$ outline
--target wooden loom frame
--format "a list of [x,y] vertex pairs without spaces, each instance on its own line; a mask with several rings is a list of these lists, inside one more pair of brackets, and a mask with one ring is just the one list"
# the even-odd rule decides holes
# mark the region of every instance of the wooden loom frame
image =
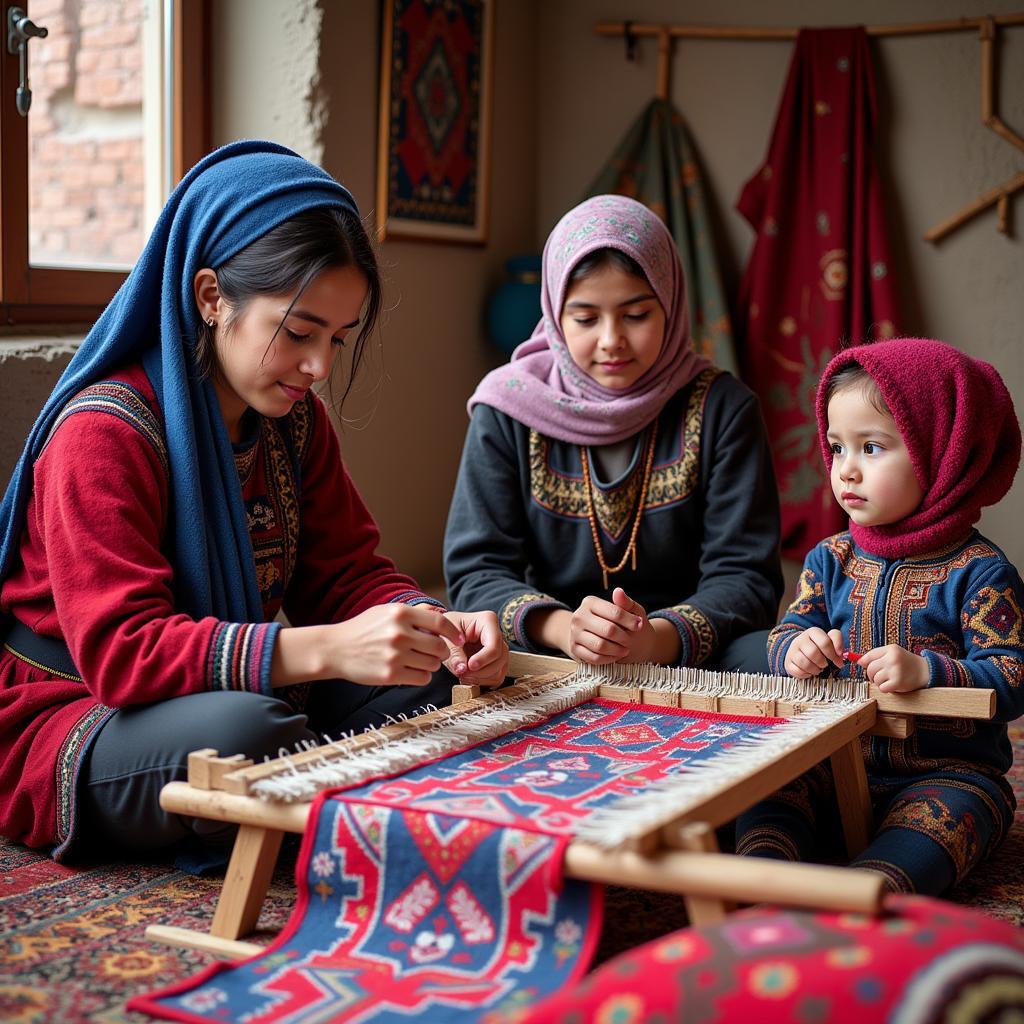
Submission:
[[[755,769],[679,814],[668,815],[624,848],[609,851],[576,839],[567,845],[564,866],[568,877],[681,894],[692,925],[718,922],[735,902],[773,901],[795,906],[866,912],[878,911],[884,891],[883,877],[867,871],[762,860],[720,853],[714,830],[825,759],[831,760],[847,849],[851,857],[866,846],[871,832],[871,805],[859,741],[864,732],[903,738],[913,732],[915,714],[991,719],[995,709],[995,693],[989,690],[923,690],[910,694],[884,694],[871,686],[870,698],[774,760],[767,768]],[[149,925],[145,934],[154,940],[238,959],[261,953],[265,947],[241,939],[255,929],[285,832],[304,833],[312,801],[276,805],[247,794],[252,783],[282,770],[280,760],[254,765],[239,755],[221,758],[211,749],[190,754],[188,782],[172,782],[161,791],[161,806],[173,812],[239,824],[239,830],[209,933],[161,925]],[[705,696],[632,686],[601,685],[599,695],[622,701],[755,716],[795,716],[811,705],[798,702],[727,695]],[[377,745],[527,691],[525,686],[513,686],[481,696],[479,687],[455,686],[452,706],[345,741],[349,752]],[[562,680],[580,667],[567,659],[512,653],[508,672],[537,686]],[[318,749],[288,759],[297,766],[322,756]]]

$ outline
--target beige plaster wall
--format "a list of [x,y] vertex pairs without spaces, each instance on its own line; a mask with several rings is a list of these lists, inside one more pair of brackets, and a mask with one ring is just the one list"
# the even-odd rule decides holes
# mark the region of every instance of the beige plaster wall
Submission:
[[3,418],[0,433],[0,498],[21,455],[28,434],[44,402],[75,351],[78,337],[40,334],[35,337],[28,335],[17,340],[0,339],[0,414]]
[[[1017,238],[997,234],[994,210],[978,218],[935,247],[921,240],[922,233],[972,199],[1024,168],[1024,155],[980,124],[979,44],[973,33],[876,39],[875,66],[882,120],[879,154],[889,196],[891,229],[903,291],[906,331],[943,338],[998,366],[1013,394],[1019,414],[1024,415],[1024,192],[1016,200]],[[641,41],[636,64],[625,61],[623,41],[597,37],[593,26],[600,20],[794,26],[929,20],[1020,10],[1019,0],[992,0],[975,7],[956,0],[818,0],[732,1],[727,4],[708,0],[548,0],[540,6],[538,141],[538,237],[542,238],[561,213],[574,202],[655,90],[655,41]],[[752,241],[750,228],[732,208],[741,188],[764,157],[790,59],[792,43],[684,40],[676,42],[671,97],[688,121],[706,172],[721,238],[721,260],[730,291],[738,281]],[[1000,110],[1004,120],[1024,135],[1024,27],[1002,32]],[[1018,565],[1024,565],[1024,536],[1017,526],[1024,507],[1024,472],[1008,498],[984,516],[982,526]]]
[[[466,426],[465,402],[480,377],[502,358],[484,337],[483,322],[485,296],[500,280],[505,259],[535,246],[535,131],[539,99],[536,88],[537,3],[533,0],[505,0],[496,6],[490,231],[486,246],[389,241],[380,245],[388,309],[378,343],[344,409],[342,444],[347,465],[381,526],[384,550],[429,588],[440,585],[443,529]],[[316,160],[353,191],[370,229],[374,229],[380,5],[374,0],[300,3],[295,14],[281,0],[220,0],[214,7],[214,141],[219,144],[245,136],[271,137]]]
[[212,140],[215,146],[243,138],[267,138],[287,146],[319,164],[322,156],[321,119],[322,109],[318,101],[319,43],[323,7],[318,0],[218,0],[212,6]]

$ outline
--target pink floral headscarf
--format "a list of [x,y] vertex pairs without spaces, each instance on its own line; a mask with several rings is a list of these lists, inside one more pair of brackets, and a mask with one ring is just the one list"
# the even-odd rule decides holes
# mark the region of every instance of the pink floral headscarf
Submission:
[[[656,418],[667,401],[710,363],[691,349],[683,272],[675,242],[661,220],[643,204],[617,194],[590,198],[566,214],[548,237],[543,256],[542,317],[530,338],[516,348],[509,363],[486,375],[468,403],[470,413],[477,403],[490,405],[549,437],[579,445],[611,444],[634,436]],[[640,265],[666,314],[666,336],[655,365],[627,389],[604,388],[573,362],[559,324],[568,280],[575,265],[589,253],[605,248],[618,249]]]
[[827,438],[827,409],[825,399],[828,382],[843,366],[858,362],[874,380],[899,429],[924,495],[915,512],[897,523],[872,527],[849,525],[853,538],[862,549],[884,558],[910,557],[935,551],[963,537],[980,517],[982,508],[997,503],[1011,487],[1021,457],[1021,433],[1009,392],[995,368],[943,342],[925,339],[901,338],[853,347],[838,353],[827,366],[817,391],[817,415],[821,448],[827,466],[831,469],[832,453]]

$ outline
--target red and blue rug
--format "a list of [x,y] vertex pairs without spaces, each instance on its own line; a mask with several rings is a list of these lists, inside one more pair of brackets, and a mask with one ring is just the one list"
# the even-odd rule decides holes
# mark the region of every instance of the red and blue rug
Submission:
[[[153,923],[205,930],[223,878],[186,876],[169,862],[106,863],[85,868],[57,865],[45,855],[0,838],[0,1020],[20,1024],[142,1024],[151,1017],[126,1010],[125,1001],[135,994],[168,986],[203,969],[209,956],[193,950],[156,945],[145,936],[145,925]],[[1012,925],[1024,925],[1024,728],[1011,724],[1010,733],[1017,761],[1009,776],[1021,804],[1007,841],[948,898],[957,903],[977,907]],[[671,895],[612,887],[606,892],[603,931],[593,963],[598,963],[685,926],[681,899]],[[259,922],[265,936],[281,932],[296,904],[294,853],[290,848],[275,876]]]
[[390,1024],[416,1016],[432,1021],[512,1021],[528,1007],[573,982],[587,970],[601,929],[601,887],[562,878],[563,849],[583,821],[648,786],[768,737],[783,720],[716,715],[594,700],[554,715],[537,725],[517,730],[391,777],[318,797],[297,866],[298,901],[292,921],[267,953],[240,964],[217,964],[192,981],[132,1001],[129,1006],[167,1019],[194,1022],[243,1021],[250,1023],[370,1020]]

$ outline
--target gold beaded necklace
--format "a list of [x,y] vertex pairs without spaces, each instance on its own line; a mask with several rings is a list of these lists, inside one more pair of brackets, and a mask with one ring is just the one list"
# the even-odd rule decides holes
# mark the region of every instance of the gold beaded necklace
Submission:
[[645,444],[643,477],[628,545],[618,565],[610,567],[605,560],[599,533],[593,498],[591,476],[587,451],[583,445],[580,448],[588,517],[597,560],[602,571],[603,587],[608,590],[608,576],[620,572],[631,558],[632,570],[636,571],[636,545],[638,532],[646,502],[647,493],[652,469],[658,421],[654,421]]

